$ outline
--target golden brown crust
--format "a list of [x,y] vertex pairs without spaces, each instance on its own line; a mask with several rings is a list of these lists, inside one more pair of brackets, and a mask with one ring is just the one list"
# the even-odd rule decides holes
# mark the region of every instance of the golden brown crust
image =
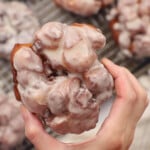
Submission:
[[16,71],[13,63],[13,59],[16,52],[19,51],[20,48],[23,47],[30,47],[31,49],[32,45],[31,43],[29,44],[16,44],[13,49],[11,53],[11,59],[10,57],[11,61],[11,64],[12,68],[11,66],[12,70],[13,77],[14,87],[14,92],[17,100],[20,101],[21,101],[21,97],[19,91],[17,87],[18,83],[17,78],[17,71]]
[[[11,56],[12,69],[14,77],[14,89],[17,99],[22,101],[23,104],[32,112],[43,118],[46,124],[47,125],[57,132],[63,134],[70,133],[74,133],[78,134],[89,129],[94,128],[98,119],[100,105],[102,101],[106,100],[112,96],[113,86],[113,81],[112,77],[103,65],[99,62],[96,54],[96,50],[103,48],[106,41],[105,37],[100,30],[95,28],[95,27],[84,24],[74,24],[70,26],[68,25],[56,22],[50,22],[43,26],[36,34],[33,44],[18,44],[15,46]],[[58,48],[52,49],[53,43]],[[97,88],[92,90],[91,86]],[[84,73],[86,74],[86,78],[84,78]],[[78,124],[79,128],[75,128]]]
[[60,7],[62,7],[67,10],[76,14],[83,16],[90,16],[98,13],[98,12],[102,7],[102,9],[106,7],[112,3],[113,3],[113,0],[87,0],[89,1],[85,0],[80,0],[82,1],[74,0],[54,0],[57,6],[58,5]]
[[34,15],[32,11],[27,6],[27,5],[22,2],[16,1],[0,1],[0,43],[0,57],[8,60],[9,58],[10,60],[10,54],[13,47],[16,43],[24,43],[22,42],[28,43],[32,42],[33,38],[32,39],[32,35],[39,27],[39,23],[37,19]]
[[[120,32],[115,30],[113,27],[114,27],[114,24],[118,22],[117,19],[114,19],[110,21],[109,24],[113,38],[117,45],[119,45],[119,38]],[[132,42],[128,48],[133,54],[134,52],[134,46]]]
[[[119,45],[121,49],[130,51],[131,52],[130,54],[138,58],[149,57],[150,51],[148,48],[148,47],[150,44],[150,38],[148,38],[149,34],[149,27],[148,18],[149,14],[148,13],[148,9],[144,10],[143,9],[146,4],[144,2],[146,1],[142,0],[132,1],[134,2],[128,1],[123,0],[119,2],[118,2],[117,6],[110,11],[110,15],[108,15],[109,25],[114,41]],[[136,5],[133,9],[131,7],[135,5]],[[141,52],[143,49],[143,55]],[[126,9],[126,13],[125,11]]]
[[119,43],[118,44],[119,37],[119,33],[120,35],[119,31],[114,30],[113,28],[115,23],[117,23],[117,19],[114,19],[110,21],[109,24],[112,34],[113,38],[118,45]]
[[96,30],[98,29],[94,26],[90,24],[82,24],[78,23],[74,23],[70,25],[73,26],[82,27],[87,26],[94,29],[95,30]]

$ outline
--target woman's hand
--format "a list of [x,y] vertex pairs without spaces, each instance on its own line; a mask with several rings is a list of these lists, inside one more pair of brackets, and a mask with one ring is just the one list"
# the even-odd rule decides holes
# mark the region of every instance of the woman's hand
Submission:
[[25,123],[25,133],[27,137],[33,144],[38,150],[127,150],[131,144],[133,139],[135,130],[138,120],[139,120],[148,104],[148,98],[146,93],[144,89],[140,85],[136,79],[126,68],[120,67],[116,65],[107,59],[103,59],[102,62],[108,70],[112,75],[115,81],[116,97],[108,117],[105,120],[99,131],[95,137],[85,142],[77,144],[65,144],[58,141],[46,133],[41,124],[39,120],[32,114],[23,106],[21,106],[21,110]]

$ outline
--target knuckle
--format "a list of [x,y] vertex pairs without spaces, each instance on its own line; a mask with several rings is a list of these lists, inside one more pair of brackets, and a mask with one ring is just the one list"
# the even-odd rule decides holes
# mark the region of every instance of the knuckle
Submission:
[[130,94],[128,98],[129,102],[133,104],[134,105],[135,104],[137,100],[137,96],[135,92],[134,92],[130,93]]
[[142,98],[143,99],[147,99],[147,93],[145,89],[141,86],[140,89],[141,87],[139,94]]
[[140,96],[138,97],[140,97],[140,101],[144,102],[142,103],[145,104],[145,108],[149,103],[149,100],[147,92],[144,90],[140,92]]
[[150,98],[149,99],[148,95],[146,95],[145,102],[145,106],[146,108],[149,104]]
[[27,128],[25,131],[25,133],[26,137],[27,137],[32,141],[34,141],[35,140],[37,135],[38,135],[38,133],[36,129],[37,128],[29,127],[31,128]]
[[120,67],[120,71],[119,69],[120,74],[124,75],[125,73],[125,68],[124,67]]
[[147,102],[148,98],[148,96],[146,92],[143,92],[142,96],[142,100],[144,100],[145,104]]
[[129,70],[127,68],[123,67],[122,68],[123,72],[129,72]]
[[149,104],[149,103],[148,99],[145,104],[145,108],[147,108]]
[[111,144],[113,150],[121,150],[123,147],[123,142],[122,138],[114,138],[113,141],[112,140],[110,144]]
[[120,70],[117,72],[121,75],[119,76],[126,77],[127,75],[128,70],[124,67],[120,67]]

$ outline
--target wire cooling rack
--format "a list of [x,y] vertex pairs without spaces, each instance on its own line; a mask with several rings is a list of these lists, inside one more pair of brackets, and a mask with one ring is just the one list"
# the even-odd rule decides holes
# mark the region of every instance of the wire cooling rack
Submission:
[[[98,52],[99,58],[100,60],[102,57],[106,57],[110,59],[117,64],[120,65],[127,67],[136,77],[138,77],[146,73],[149,68],[150,70],[150,59],[137,60],[133,58],[127,58],[119,49],[119,48],[114,41],[112,37],[112,35],[109,29],[107,20],[105,18],[106,14],[108,13],[110,9],[109,7],[104,10],[101,10],[98,14],[91,17],[85,18],[87,17],[81,17],[68,12],[58,7],[54,4],[52,0],[21,0],[24,2],[32,9],[35,15],[39,20],[40,24],[42,25],[50,21],[57,21],[69,24],[76,22],[81,23],[85,23],[92,24],[97,27],[101,29],[105,35],[107,39],[107,43],[104,49]],[[10,63],[4,59],[0,59],[0,90],[5,91],[3,92],[8,93],[12,91],[13,87],[12,77]],[[22,144],[13,149],[16,150],[32,150],[33,148],[29,141],[25,139]],[[58,136],[58,135],[49,130],[50,133],[54,136]]]

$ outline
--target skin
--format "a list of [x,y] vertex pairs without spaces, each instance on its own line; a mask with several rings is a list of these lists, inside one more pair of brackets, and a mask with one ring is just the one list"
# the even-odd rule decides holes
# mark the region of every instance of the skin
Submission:
[[108,117],[107,117],[96,136],[88,141],[82,143],[74,144],[68,144],[62,143],[58,141],[46,133],[39,120],[32,114],[23,106],[21,106],[21,110],[25,123],[25,133],[27,137],[33,144],[37,150],[128,150],[131,144],[133,139],[136,126],[138,121],[141,117],[144,111],[148,104],[148,99],[147,94],[145,91],[140,85],[136,79],[126,68],[120,67],[115,64],[109,60],[104,58],[102,62],[108,70],[112,75],[115,81],[116,97]]

